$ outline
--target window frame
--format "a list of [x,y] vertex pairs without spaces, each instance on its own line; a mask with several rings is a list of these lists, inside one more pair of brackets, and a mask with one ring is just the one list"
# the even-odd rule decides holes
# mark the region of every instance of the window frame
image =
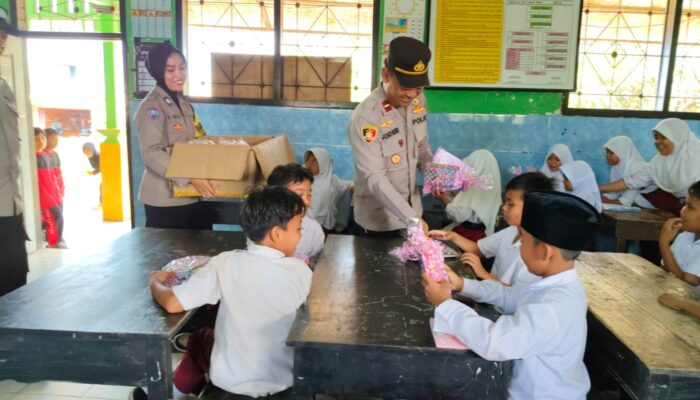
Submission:
[[[683,0],[669,0],[668,7],[669,11],[667,15],[666,22],[664,42],[662,50],[662,61],[659,69],[665,72],[665,81],[662,86],[663,94],[663,109],[659,111],[635,110],[605,109],[570,108],[568,104],[571,91],[563,92],[561,112],[562,115],[608,117],[662,118],[674,117],[682,119],[687,119],[696,120],[700,119],[700,113],[669,111],[673,80],[673,73],[675,66],[675,60],[681,21]],[[582,22],[579,28],[579,43],[580,39],[582,26]],[[669,22],[672,22],[672,27],[667,26]],[[583,14],[583,6],[581,11]]]
[[[282,0],[273,0],[274,14],[274,36],[275,40],[274,61],[273,99],[258,99],[227,97],[211,97],[188,96],[193,102],[202,103],[246,105],[306,108],[333,109],[354,109],[359,102],[316,101],[298,100],[282,100],[282,70],[281,41],[282,29],[281,25],[282,17]],[[373,0],[372,44],[371,81],[371,89],[376,88],[377,77],[379,20],[380,0]],[[186,44],[186,10],[187,5],[185,1],[177,0],[179,4],[177,8],[177,22],[176,26],[178,43]]]

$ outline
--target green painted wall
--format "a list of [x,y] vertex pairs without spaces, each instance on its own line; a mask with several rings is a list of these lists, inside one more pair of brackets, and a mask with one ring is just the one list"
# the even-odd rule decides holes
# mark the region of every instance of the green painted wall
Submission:
[[[14,15],[15,11],[10,5],[10,0],[0,0],[0,7],[7,11],[10,15],[10,19]],[[12,21],[7,21],[10,22]]]
[[[563,93],[557,92],[501,91],[490,90],[444,89],[433,88],[425,91],[429,106],[431,112],[450,113],[506,114],[533,114],[540,115],[557,112],[561,109]],[[377,38],[378,44],[378,68],[382,66],[381,42],[384,34],[383,29],[384,17],[383,13],[385,0],[380,0],[379,30]],[[426,26],[426,36],[429,28]],[[423,40],[427,42],[427,35]],[[377,80],[381,79],[379,74]]]

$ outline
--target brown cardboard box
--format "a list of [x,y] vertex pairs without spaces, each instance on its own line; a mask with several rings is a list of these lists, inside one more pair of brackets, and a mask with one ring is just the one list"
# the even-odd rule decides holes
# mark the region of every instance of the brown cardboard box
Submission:
[[[166,172],[166,178],[195,178],[210,179],[215,186],[218,194],[224,197],[243,197],[248,187],[265,183],[265,180],[276,166],[296,162],[290,145],[285,135],[274,136],[266,135],[259,136],[206,136],[217,144],[177,143],[173,146],[170,163]],[[173,186],[173,193],[175,197],[195,197],[200,195],[192,185],[181,187]],[[249,145],[218,144],[222,140],[242,139]]]

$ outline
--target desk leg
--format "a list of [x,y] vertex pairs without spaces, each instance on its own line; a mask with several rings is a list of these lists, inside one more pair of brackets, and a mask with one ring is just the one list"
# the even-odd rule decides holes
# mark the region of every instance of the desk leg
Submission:
[[149,395],[149,399],[158,400],[166,400],[172,398],[172,354],[170,344],[168,340],[153,340],[147,342],[147,362],[146,366],[147,380],[147,386]]
[[621,253],[626,253],[627,251],[627,240],[618,236],[616,238],[616,252]]

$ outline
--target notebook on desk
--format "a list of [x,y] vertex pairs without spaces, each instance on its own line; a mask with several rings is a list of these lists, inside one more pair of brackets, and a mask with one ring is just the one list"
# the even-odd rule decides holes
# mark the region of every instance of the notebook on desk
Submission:
[[641,211],[641,207],[631,206],[627,206],[615,204],[608,204],[604,203],[601,208],[605,211],[631,212],[636,212]]

